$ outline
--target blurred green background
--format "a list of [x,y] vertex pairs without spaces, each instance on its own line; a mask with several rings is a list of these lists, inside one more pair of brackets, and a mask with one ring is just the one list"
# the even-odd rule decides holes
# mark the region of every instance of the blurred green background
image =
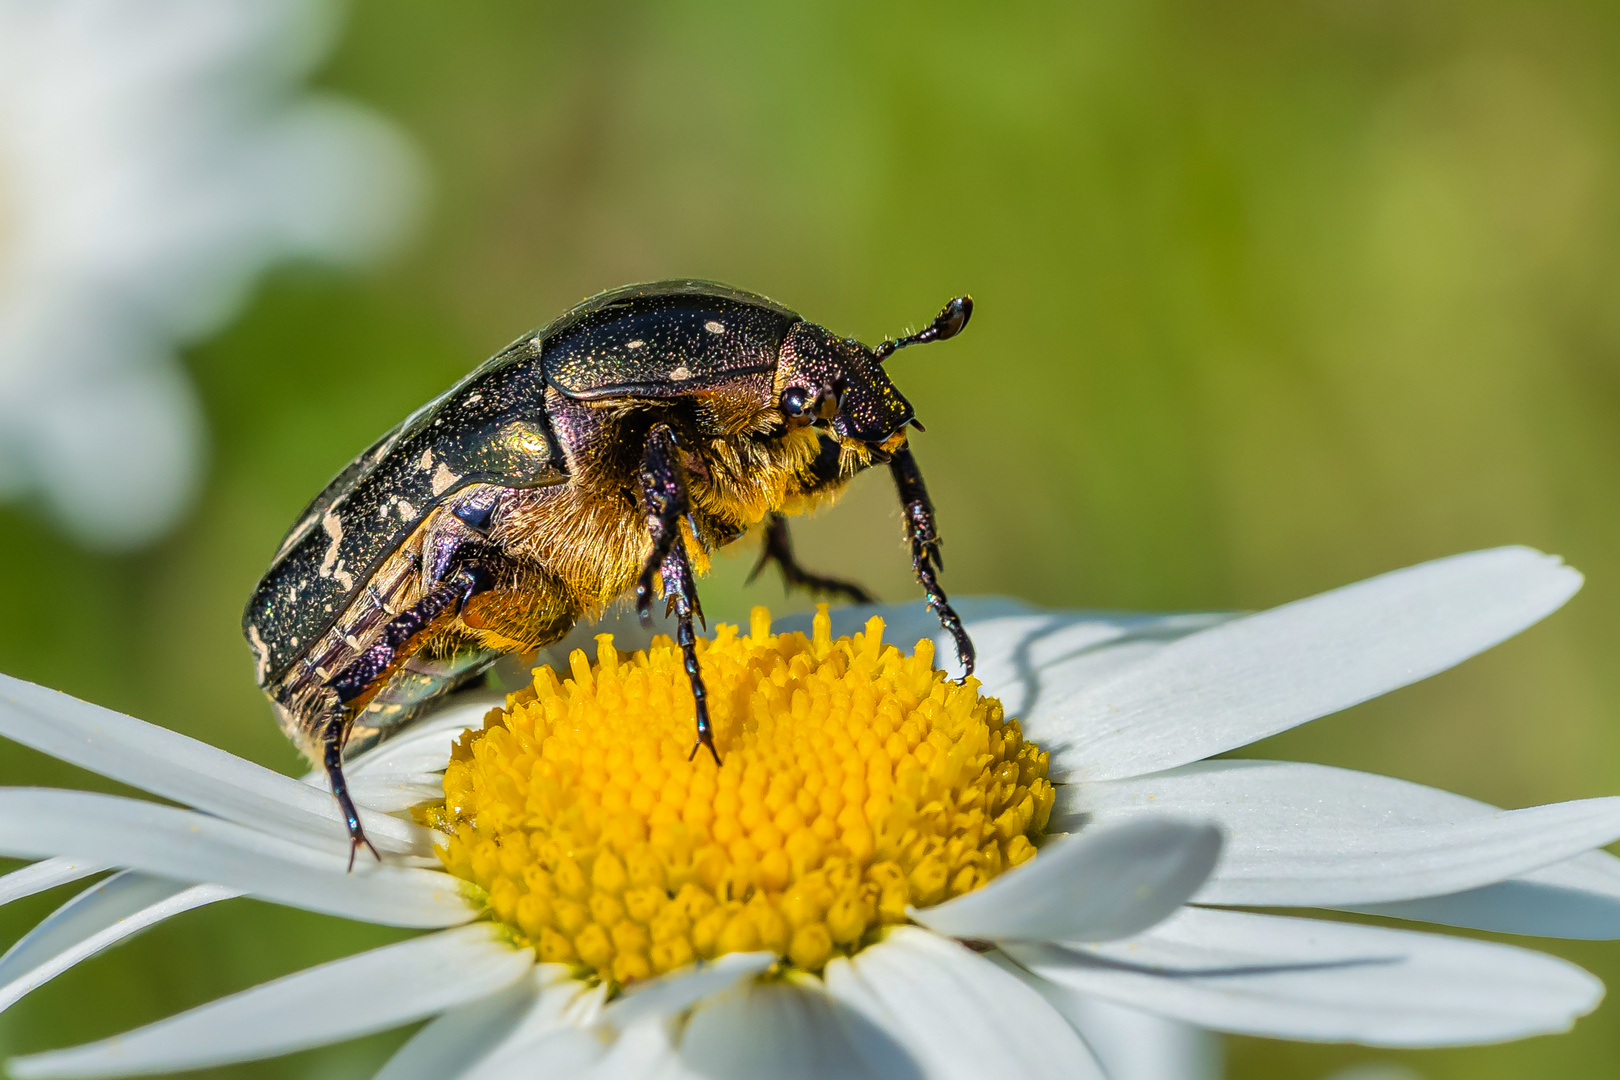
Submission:
[[[1048,605],[1160,609],[1258,608],[1446,553],[1517,541],[1562,554],[1589,576],[1586,590],[1548,623],[1456,671],[1263,744],[1257,752],[1376,770],[1513,806],[1620,792],[1620,543],[1620,18],[1610,3],[1352,0],[964,5],[908,3],[446,4],[364,0],[320,81],[394,116],[428,153],[438,193],[427,229],[393,268],[363,281],[294,268],[276,272],[233,328],[187,355],[207,408],[214,443],[205,496],[178,533],[141,555],[113,558],[77,551],[24,510],[0,507],[0,668],[203,738],[290,772],[300,767],[257,693],[238,627],[241,606],[289,522],[332,473],[374,437],[509,340],[603,287],[669,276],[713,277],[774,296],[828,327],[873,341],[926,321],[951,294],[972,292],[977,316],[958,343],[903,355],[890,368],[930,429],[914,441],[940,511],[952,593],[1008,593]],[[240,902],[185,917],[72,972],[0,1017],[8,1052],[97,1038],[312,962],[384,941],[389,931]],[[1431,1078],[1615,1075],[1620,1036],[1610,1005],[1566,1035],[1493,1048],[1403,1054],[1231,1039],[1231,1078],[1314,1078],[1356,1061],[1401,1060]],[[875,475],[798,533],[806,563],[864,579],[889,601],[914,595],[888,479]],[[229,1071],[243,1077],[364,1076],[402,1034]],[[737,618],[751,601],[787,608],[775,579],[744,587],[751,551],[723,561],[703,593],[711,617]],[[87,777],[7,745],[0,781],[86,784]],[[1620,983],[1620,943],[1550,943],[1612,984]],[[61,890],[0,909],[6,941],[70,894]]]

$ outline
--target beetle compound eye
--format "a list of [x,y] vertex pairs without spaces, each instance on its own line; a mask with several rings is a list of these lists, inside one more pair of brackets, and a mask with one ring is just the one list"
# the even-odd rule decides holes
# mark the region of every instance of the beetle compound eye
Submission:
[[794,427],[810,422],[809,412],[811,401],[811,396],[808,390],[802,387],[791,387],[782,392],[780,409]]

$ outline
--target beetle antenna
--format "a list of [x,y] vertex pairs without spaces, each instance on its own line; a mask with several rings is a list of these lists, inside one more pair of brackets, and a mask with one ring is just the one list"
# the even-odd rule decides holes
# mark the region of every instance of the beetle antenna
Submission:
[[884,362],[888,356],[901,349],[912,345],[948,339],[957,335],[968,324],[974,306],[970,296],[961,296],[949,301],[928,327],[916,333],[897,339],[886,340],[875,349],[875,356],[879,363]]

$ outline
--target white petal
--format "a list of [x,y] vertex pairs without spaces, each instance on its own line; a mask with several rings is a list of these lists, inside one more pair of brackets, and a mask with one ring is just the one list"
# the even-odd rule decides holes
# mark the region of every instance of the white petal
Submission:
[[0,905],[87,877],[108,869],[106,865],[72,857],[54,857],[34,863],[0,877]]
[[1078,1035],[1035,991],[993,963],[955,943],[922,929],[898,926],[880,943],[829,963],[824,977],[830,994],[887,1033],[913,1057],[929,1080],[984,1080],[995,1077],[1103,1080],[1100,1068]]
[[[488,712],[503,705],[505,695],[470,692],[454,696],[453,703],[414,722],[404,731],[346,764],[345,773],[354,779],[368,778],[381,774],[402,774],[406,775],[442,773],[449,759],[451,747],[466,729],[481,730]],[[308,781],[324,784],[324,776],[317,772],[309,775]]]
[[1029,728],[1040,730],[1052,755],[1052,777],[1074,780],[1118,779],[1168,769],[1239,747],[1433,675],[1525,629],[1562,605],[1580,587],[1581,575],[1556,559],[1525,548],[1498,548],[1425,563],[1207,629],[1162,648],[1141,663],[1099,685],[1074,687],[1073,696],[1032,711]]
[[310,847],[195,812],[137,800],[89,793],[48,789],[0,788],[0,853],[28,857],[74,851],[96,859],[180,881],[216,883],[269,900],[317,911],[391,925],[433,927],[467,922],[476,912],[463,897],[461,883],[441,872],[377,862],[363,853],[350,873],[346,856]]
[[442,776],[433,774],[416,774],[374,773],[348,780],[348,790],[357,805],[385,814],[396,813],[424,803],[440,801],[444,798]]
[[1058,828],[1080,815],[1097,824],[1155,819],[1164,814],[1217,821],[1227,839],[1213,876],[1196,898],[1198,903],[1267,906],[1346,906],[1440,895],[1490,884],[1555,863],[1620,838],[1620,798],[1589,799],[1507,812],[1445,791],[1382,776],[1311,764],[1235,760],[1198,763],[1162,773],[1118,781],[1062,786]]
[[373,1080],[453,1080],[471,1070],[513,1031],[533,1006],[541,989],[530,980],[521,979],[497,993],[459,1006],[436,1017],[411,1037],[390,1059]]
[[[580,1080],[713,1080],[688,1070],[676,1048],[677,1023],[669,1018],[653,1016],[638,1021],[616,1037],[591,1064],[578,1073]],[[568,1034],[553,1038],[547,1048],[555,1061],[561,1047],[568,1047],[567,1052],[579,1055],[581,1060],[588,1051],[592,1034]],[[544,1077],[549,1080],[556,1076],[557,1066],[549,1063]],[[532,1080],[536,1073],[530,1071],[520,1074],[523,1080]]]
[[606,1008],[604,1021],[622,1030],[648,1015],[673,1016],[687,1009],[709,995],[721,992],[766,970],[776,962],[775,954],[767,952],[725,954],[710,962],[703,962],[634,986]]
[[1219,1080],[1223,1077],[1221,1040],[1212,1031],[1101,999],[1072,994],[1040,979],[1031,983],[1038,990],[1055,989],[1057,1003],[1096,1056],[1109,1080]]
[[1165,817],[1091,829],[1049,842],[1034,860],[995,878],[984,887],[926,909],[907,909],[913,920],[950,937],[989,940],[1027,940],[1104,941],[1136,934],[1171,914],[1205,883],[1221,849],[1222,838],[1215,826]]
[[235,891],[213,884],[191,885],[128,871],[113,875],[70,900],[30,930],[0,958],[0,1011],[7,1008],[31,991],[75,965],[125,939],[182,912],[239,895]]
[[1377,915],[1513,934],[1592,940],[1620,940],[1620,859],[1603,851],[1594,851],[1502,882],[1453,894],[1380,904],[1344,905],[1345,909]]
[[848,1006],[831,998],[818,979],[803,979],[791,981],[744,982],[704,1000],[693,1012],[680,1044],[680,1058],[695,1074],[714,1080],[753,1080],[767,1076],[776,1080],[859,1080],[897,1080],[909,1076],[920,1077],[917,1066],[895,1043]]
[[[0,674],[0,735],[100,774],[254,828],[281,834],[324,839],[334,850],[347,850],[347,834],[333,799],[318,790],[202,742],[42,687]],[[380,849],[431,855],[430,835],[415,824],[371,813],[362,819],[368,835]]]
[[[984,693],[999,699],[1009,714],[1025,718],[1027,736],[1041,742],[1040,721],[1079,687],[1094,685],[1146,659],[1171,642],[1233,618],[1225,614],[1138,615],[1103,612],[1041,612],[975,621],[966,626],[978,653],[975,673]],[[936,656],[946,661],[955,655],[949,635],[936,636]]]
[[8,1069],[22,1080],[51,1077],[113,1077],[186,1070],[271,1057],[396,1027],[496,993],[523,977],[532,965],[531,955],[500,942],[490,924],[478,924],[424,936],[308,969],[115,1037],[88,1045],[12,1059]]
[[1217,1030],[1289,1039],[1419,1047],[1488,1043],[1565,1030],[1602,998],[1602,983],[1572,964],[1542,954],[1499,944],[1360,925],[1189,907],[1136,939],[1092,947],[1009,943],[1002,949],[1035,975],[1078,994],[1099,997]]
[[535,975],[542,985],[537,999],[512,1033],[485,1058],[465,1074],[468,1080],[532,1080],[536,1077],[561,1080],[581,1075],[602,1059],[612,1046],[611,1030],[599,1025],[606,993],[605,984],[588,987],[573,978],[547,975],[543,969],[557,965],[541,965]]
[[603,982],[591,986],[574,978],[569,968],[559,964],[537,964],[532,978],[541,993],[533,1007],[507,1041],[508,1047],[520,1047],[526,1042],[561,1028],[585,1029],[600,1025],[606,1003],[607,987]]

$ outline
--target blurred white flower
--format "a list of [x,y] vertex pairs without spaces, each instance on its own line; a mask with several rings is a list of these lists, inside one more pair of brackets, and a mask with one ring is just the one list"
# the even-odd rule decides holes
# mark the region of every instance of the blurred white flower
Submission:
[[[1598,1003],[1602,984],[1574,965],[1524,948],[1408,930],[1238,911],[1231,906],[1348,909],[1511,933],[1620,938],[1620,860],[1598,849],[1620,836],[1620,797],[1503,811],[1445,792],[1370,774],[1288,762],[1201,760],[1434,674],[1524,629],[1564,603],[1581,577],[1555,559],[1514,547],[1438,560],[1243,618],[1038,612],[1006,601],[960,604],[983,658],[984,686],[1025,717],[1024,734],[1048,751],[1058,806],[1040,855],[951,900],[904,910],[910,921],[860,938],[811,975],[751,939],[710,962],[631,982],[619,996],[579,964],[539,963],[529,942],[568,929],[561,903],[590,889],[625,890],[589,917],[623,921],[631,901],[623,864],[531,878],[520,844],[498,849],[490,832],[459,831],[477,875],[524,875],[540,904],[502,916],[501,881],[484,890],[432,867],[429,845],[459,842],[423,831],[402,811],[437,798],[490,810],[491,831],[510,797],[522,829],[541,824],[561,790],[535,762],[554,758],[539,726],[507,728],[458,760],[454,785],[443,778],[452,740],[482,717],[483,706],[455,706],[353,762],[350,784],[384,860],[347,871],[347,838],[328,794],[174,733],[0,676],[0,734],[194,809],[84,792],[0,789],[0,853],[44,860],[0,879],[0,902],[114,866],[127,867],[56,911],[0,959],[0,1009],[94,953],[179,912],[244,894],[347,917],[435,932],[293,974],[108,1040],[11,1061],[16,1077],[120,1076],[182,1070],[285,1053],[433,1017],[384,1068],[381,1078],[903,1076],[924,1080],[1012,1077],[1213,1080],[1220,1062],[1204,1030],[1400,1047],[1476,1044],[1563,1030]],[[918,605],[882,610],[895,638],[938,632],[931,614]],[[520,760],[543,780],[539,802],[521,803]],[[834,630],[847,633],[873,614],[869,607],[837,613]],[[491,787],[467,787],[471,762],[493,769]],[[556,730],[592,731],[563,706]],[[1225,841],[1214,850],[1200,821],[1217,823]],[[646,944],[613,937],[622,957]]]
[[198,401],[176,356],[177,348],[217,330],[240,308],[256,275],[277,259],[306,258],[348,264],[371,260],[402,235],[420,201],[422,173],[416,152],[393,126],[356,104],[302,90],[299,84],[330,48],[341,11],[332,0],[0,0],[0,498],[36,497],[75,538],[111,549],[147,542],[175,522],[197,487],[205,437]]

